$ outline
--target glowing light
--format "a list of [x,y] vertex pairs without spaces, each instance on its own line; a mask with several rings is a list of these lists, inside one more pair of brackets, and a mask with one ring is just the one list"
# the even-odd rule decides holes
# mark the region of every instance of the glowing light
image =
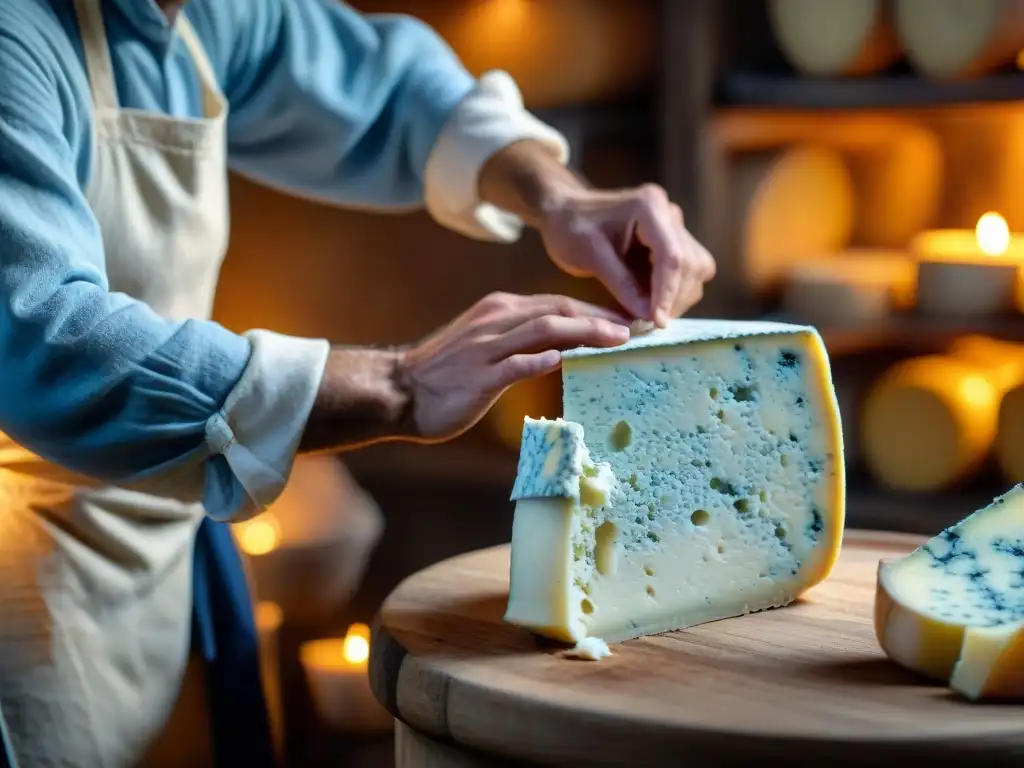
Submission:
[[983,253],[992,256],[1003,255],[1007,250],[1011,241],[1009,228],[1006,221],[999,213],[989,212],[980,217],[976,226],[975,235],[978,246]]
[[345,661],[353,665],[364,664],[368,660],[370,648],[369,642],[370,638],[370,628],[364,624],[353,624],[348,629],[342,645],[342,654]]
[[281,537],[280,526],[276,518],[271,513],[265,513],[249,521],[240,525],[238,534],[239,544],[245,553],[256,556],[267,554],[278,547]]

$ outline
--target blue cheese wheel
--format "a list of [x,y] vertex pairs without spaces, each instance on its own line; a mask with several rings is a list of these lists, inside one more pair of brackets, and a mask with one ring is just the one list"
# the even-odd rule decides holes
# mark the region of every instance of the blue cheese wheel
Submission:
[[[508,621],[557,639],[575,643],[588,636],[611,642],[785,605],[827,576],[839,554],[845,510],[843,447],[838,408],[824,345],[814,328],[779,323],[675,320],[666,329],[654,329],[613,348],[567,350],[563,356],[564,423],[525,425],[512,538]],[[598,493],[575,492],[576,484],[596,476],[610,479]]]

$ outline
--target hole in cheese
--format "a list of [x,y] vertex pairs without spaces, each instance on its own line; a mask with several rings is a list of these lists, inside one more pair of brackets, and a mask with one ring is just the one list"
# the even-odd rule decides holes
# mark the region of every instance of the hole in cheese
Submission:
[[691,515],[691,522],[696,526],[703,526],[708,524],[710,520],[710,514],[706,511],[702,509],[697,509]]
[[616,542],[619,531],[618,527],[611,521],[605,521],[595,530],[595,566],[600,574],[609,575],[615,573],[617,551]]
[[588,599],[583,599],[581,602],[581,608],[584,614],[589,614],[593,613],[594,609],[592,602]]
[[611,430],[610,440],[611,446],[615,451],[621,451],[630,445],[632,438],[632,429],[630,424],[626,421],[618,421]]

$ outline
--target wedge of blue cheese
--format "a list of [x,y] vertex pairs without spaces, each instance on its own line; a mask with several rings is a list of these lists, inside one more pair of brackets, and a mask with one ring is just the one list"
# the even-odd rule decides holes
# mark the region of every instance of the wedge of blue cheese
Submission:
[[875,630],[880,646],[892,660],[911,670],[944,682],[970,700],[1005,698],[1024,699],[1024,485],[1017,485],[905,556],[879,563],[875,604]]
[[[512,494],[516,507],[512,533],[510,591],[506,620],[560,640],[574,642],[588,636],[581,614],[586,602],[586,588],[597,566],[602,535],[596,522],[598,513],[610,503],[616,484],[609,465],[593,463],[586,445],[582,426],[562,420],[533,419],[526,417],[524,425],[518,471]],[[613,566],[602,558],[601,567],[609,571]]]
[[785,605],[828,576],[840,550],[845,511],[843,452],[839,413],[825,347],[814,328],[779,323],[677,320],[611,349],[574,349],[563,354],[564,421],[526,420],[513,499],[516,503],[511,550],[510,594],[506,620],[543,635],[574,644],[592,636],[612,642]]

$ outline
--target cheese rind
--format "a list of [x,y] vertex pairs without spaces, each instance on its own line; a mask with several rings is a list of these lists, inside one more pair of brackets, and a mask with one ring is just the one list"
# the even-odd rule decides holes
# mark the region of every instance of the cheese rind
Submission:
[[511,497],[513,501],[526,498],[541,498],[550,497],[571,499],[579,497],[579,482],[583,475],[583,463],[590,457],[585,445],[582,426],[562,420],[534,419],[527,417],[524,422],[518,469]]
[[613,348],[570,350],[563,354],[564,418],[582,426],[586,447],[595,465],[607,464],[616,481],[606,503],[583,506],[571,498],[518,502],[513,529],[509,620],[564,641],[596,636],[611,642],[784,605],[825,577],[838,557],[844,518],[844,479],[838,410],[823,344],[814,329],[786,324],[679,320]]
[[527,417],[524,424],[518,472],[511,498],[517,502],[513,524],[510,576],[510,594],[505,620],[559,640],[574,642],[587,636],[573,608],[585,598],[581,561],[587,550],[596,564],[597,534],[592,520],[593,510],[610,502],[616,483],[607,464],[596,464],[591,460],[581,425],[562,420],[534,419]]
[[955,525],[951,526],[905,557],[879,563],[875,605],[875,633],[881,648],[892,660],[913,671],[948,684],[969,698],[1024,697],[1024,485],[1018,485]]

